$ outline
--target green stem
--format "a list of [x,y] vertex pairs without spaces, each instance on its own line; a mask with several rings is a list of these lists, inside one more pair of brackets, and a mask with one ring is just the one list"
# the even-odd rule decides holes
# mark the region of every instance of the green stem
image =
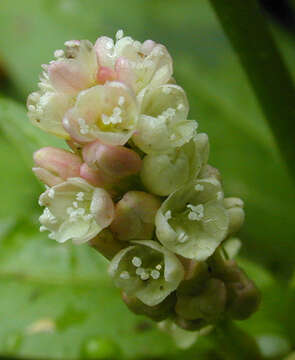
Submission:
[[219,348],[219,352],[225,360],[264,360],[257,345],[255,340],[248,334],[235,325],[231,320],[225,320],[220,323],[212,334],[213,337]]
[[284,158],[291,174],[295,179],[295,148],[294,144],[295,124],[295,88],[288,70],[277,48],[262,12],[256,0],[209,0],[217,15],[222,25],[224,30],[237,54],[242,64],[264,114],[275,137],[282,155]]

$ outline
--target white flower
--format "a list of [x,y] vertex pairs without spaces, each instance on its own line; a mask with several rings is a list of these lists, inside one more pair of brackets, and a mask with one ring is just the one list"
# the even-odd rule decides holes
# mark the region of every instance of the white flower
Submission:
[[183,266],[174,254],[161,246],[157,242],[149,240],[132,241],[134,245],[120,251],[112,260],[109,267],[109,273],[114,279],[115,285],[121,289],[129,295],[134,295],[145,304],[149,306],[154,306],[160,303],[173,291],[177,288],[184,275]]
[[156,86],[167,83],[171,77],[173,69],[172,60],[165,46],[158,44],[151,40],[148,40],[142,43],[134,40],[130,37],[117,37],[116,43],[110,38],[104,36],[97,39],[95,46],[99,63],[102,69],[111,69],[110,75],[118,80],[123,82],[129,86],[137,93],[149,84]]
[[227,234],[229,222],[229,218],[226,210],[223,205],[223,195],[220,183],[214,178],[208,178],[195,181],[185,185],[170,195],[162,204],[156,215],[156,233],[159,240],[165,247],[181,256],[199,261],[205,261],[215,250]]
[[51,232],[49,236],[59,242],[62,243],[70,239],[77,244],[86,242],[95,236],[112,222],[114,215],[114,207],[113,202],[109,194],[103,188],[95,188],[87,183],[86,181],[80,178],[70,178],[70,179],[47,190],[40,196],[39,202],[41,206],[45,206],[44,212],[39,218],[41,225],[41,230],[47,230]]
[[64,118],[63,124],[65,128],[70,134],[75,141],[85,143],[93,141],[97,139],[107,144],[114,145],[124,145],[129,139],[135,131],[138,117],[138,108],[136,99],[130,89],[120,82],[110,82],[103,85],[97,85],[87,90],[80,92],[78,96],[74,107],[67,112]]
[[43,65],[44,71],[41,76],[39,86],[40,90],[31,94],[28,98],[27,104],[28,110],[28,115],[33,124],[39,127],[43,130],[63,138],[69,138],[68,134],[63,127],[62,122],[63,117],[66,111],[73,106],[76,96],[81,90],[89,88],[95,84],[98,67],[95,52],[91,43],[85,39],[81,41],[69,41],[65,43],[66,47],[65,53],[63,50],[56,51],[57,60],[53,61],[48,65]]
[[143,151],[148,154],[153,153],[158,153],[169,152],[174,148],[182,146],[192,138],[198,125],[196,121],[186,120],[189,108],[188,103],[185,93],[181,87],[171,84],[167,84],[155,88],[151,86],[145,89],[138,96],[141,106],[140,115],[136,132],[132,138],[135,144]]

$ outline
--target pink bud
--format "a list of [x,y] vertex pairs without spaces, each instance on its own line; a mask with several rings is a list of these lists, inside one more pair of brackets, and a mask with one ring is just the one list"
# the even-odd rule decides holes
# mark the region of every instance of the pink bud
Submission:
[[97,81],[98,83],[103,84],[107,81],[112,81],[117,80],[117,75],[115,71],[109,67],[101,66],[98,70],[96,75]]
[[51,147],[42,148],[34,153],[34,161],[37,166],[32,169],[36,175],[41,181],[50,186],[55,185],[62,182],[68,178],[74,177],[78,177],[80,172],[80,167],[82,162],[80,158],[76,155],[68,151],[62,149]]
[[48,67],[48,74],[50,81],[53,86],[57,91],[69,94],[74,94],[88,87],[89,85],[89,77],[87,73],[83,69],[78,62],[68,60],[67,62],[58,61],[51,63]]
[[85,163],[83,163],[80,168],[80,176],[94,186],[99,187],[105,187],[109,184],[114,182],[111,178],[99,170],[95,170],[91,168]]
[[83,147],[83,153],[82,151],[84,161],[91,167],[94,169],[99,169],[109,176],[119,178],[127,176],[138,173],[141,168],[141,160],[139,155],[134,151],[125,147],[121,146],[113,146],[105,144],[99,141],[95,141]]
[[154,219],[157,211],[161,204],[160,200],[156,197],[147,193],[139,191],[128,191],[116,205],[115,212],[115,217],[111,225],[110,229],[119,240],[139,240],[152,238],[154,230]]

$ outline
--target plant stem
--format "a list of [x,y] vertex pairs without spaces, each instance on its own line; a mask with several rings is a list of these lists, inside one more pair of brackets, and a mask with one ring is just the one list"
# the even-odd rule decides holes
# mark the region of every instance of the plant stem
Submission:
[[248,334],[235,325],[231,320],[227,319],[220,323],[212,334],[215,341],[219,347],[219,352],[225,360],[264,360],[257,345],[255,340]]
[[222,25],[224,30],[237,54],[243,66],[263,112],[267,120],[291,175],[295,178],[295,147],[294,143],[295,125],[295,88],[288,70],[277,48],[260,7],[256,0],[209,0],[217,15]]

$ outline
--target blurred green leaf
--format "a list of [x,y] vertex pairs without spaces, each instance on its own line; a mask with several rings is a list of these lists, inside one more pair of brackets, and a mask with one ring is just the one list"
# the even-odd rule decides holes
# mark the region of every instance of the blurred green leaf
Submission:
[[[93,345],[93,339],[119,351],[125,359],[145,358],[178,357],[190,359],[193,354],[201,356],[209,346],[206,339],[198,341],[198,347],[187,351],[178,350],[169,335],[159,331],[154,323],[145,318],[133,315],[122,302],[119,292],[111,282],[106,271],[107,262],[94,250],[85,245],[77,247],[70,244],[60,245],[35,230],[37,224],[21,223],[7,236],[1,238],[0,249],[0,317],[1,321],[0,332],[0,353],[18,357],[78,359],[81,355],[85,358],[85,347]],[[93,355],[90,350],[89,359]]]

